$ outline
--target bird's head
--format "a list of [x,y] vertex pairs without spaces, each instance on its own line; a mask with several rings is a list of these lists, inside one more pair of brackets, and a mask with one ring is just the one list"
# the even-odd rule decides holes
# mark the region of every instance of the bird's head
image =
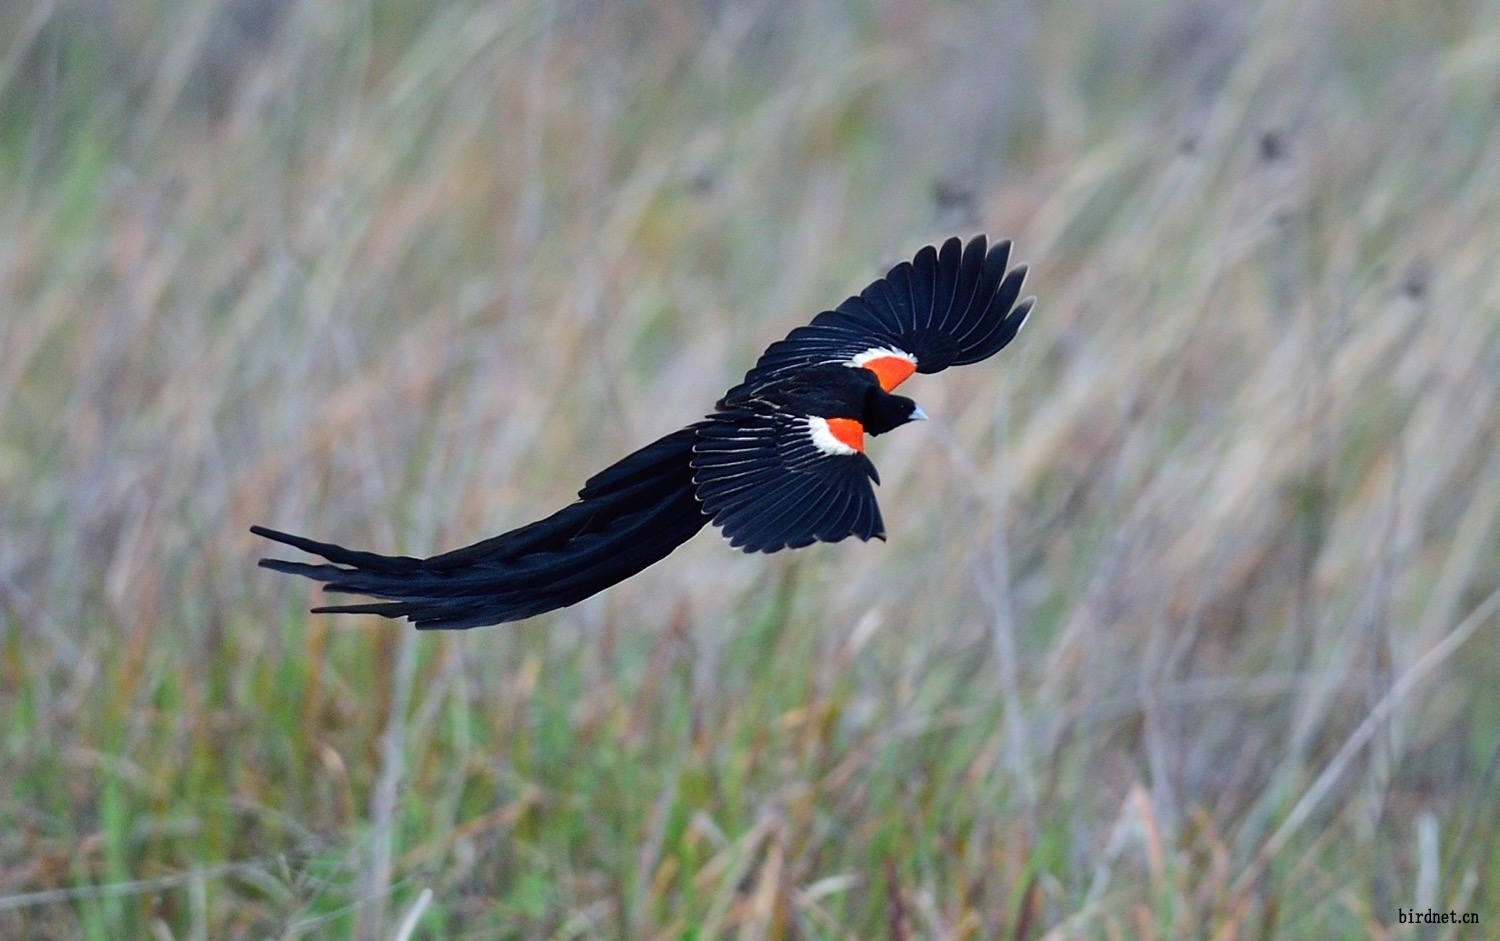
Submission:
[[871,435],[880,435],[909,422],[926,420],[927,416],[913,399],[888,393],[878,388],[872,388],[867,397],[862,422],[865,432]]

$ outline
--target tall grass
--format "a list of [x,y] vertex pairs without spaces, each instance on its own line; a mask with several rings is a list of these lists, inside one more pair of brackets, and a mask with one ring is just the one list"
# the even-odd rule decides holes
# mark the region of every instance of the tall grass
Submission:
[[[674,3],[58,3],[0,9],[0,827],[0,936],[35,938],[1486,938],[1500,892],[1500,282],[1498,278],[1500,20],[1486,4],[1072,2],[1026,5]],[[980,230],[1014,239],[1041,301],[1029,330],[997,360],[909,383],[933,421],[874,443],[890,540],[750,558],[707,533],[638,578],[573,608],[505,629],[423,635],[376,619],[309,617],[309,586],[255,569],[254,521],[384,551],[426,555],[551,512],[608,461],[701,415],[767,344],[933,239]],[[1480,926],[1401,927],[1398,909],[1477,912]]]

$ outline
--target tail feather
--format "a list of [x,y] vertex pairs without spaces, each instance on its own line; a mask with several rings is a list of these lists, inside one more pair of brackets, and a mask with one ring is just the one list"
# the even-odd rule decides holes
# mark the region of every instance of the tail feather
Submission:
[[708,522],[693,491],[691,460],[697,426],[689,426],[639,450],[587,481],[578,501],[544,519],[466,547],[424,559],[356,551],[255,525],[253,533],[325,558],[328,565],[262,558],[263,567],[324,582],[324,591],[360,595],[386,600],[315,608],[314,613],[371,613],[392,618],[404,617],[424,629],[461,629],[522,619],[579,602],[661,560]]
[[[336,564],[371,567],[391,571],[415,571],[421,567],[423,560],[402,556],[389,556],[363,551],[351,550],[334,544],[322,542],[256,525],[249,527],[252,533],[322,557]],[[264,559],[260,565],[282,571],[290,571],[269,563],[277,563],[283,565],[298,565],[298,563],[278,563],[278,560]]]

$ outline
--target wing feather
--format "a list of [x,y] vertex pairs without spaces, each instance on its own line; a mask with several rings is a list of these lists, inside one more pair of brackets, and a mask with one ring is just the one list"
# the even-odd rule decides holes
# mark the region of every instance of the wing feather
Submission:
[[849,535],[853,531],[854,515],[852,511],[853,503],[853,495],[846,491],[838,491],[833,500],[824,505],[823,513],[808,526],[818,540],[826,540],[837,534]]
[[826,311],[771,345],[739,384],[720,401],[720,408],[742,405],[759,387],[809,366],[832,363],[855,365],[854,358],[877,349],[897,350],[915,358],[917,372],[932,373],[952,366],[976,362],[995,354],[1014,337],[1035,299],[1017,302],[1028,270],[1024,264],[1008,268],[1012,244],[1006,239],[991,244],[980,234],[965,244],[953,237],[938,248],[927,246],[830,312]]
[[874,468],[863,454],[824,454],[814,445],[807,417],[777,410],[763,401],[751,400],[721,412],[701,429],[692,460],[696,492],[704,511],[734,546],[749,552],[770,552],[803,546],[815,541],[835,542],[854,535],[866,540],[879,534],[879,514],[872,485]]
[[931,315],[928,327],[942,330],[947,326],[959,285],[962,250],[961,243],[956,239],[950,239],[944,243],[937,256],[934,277],[934,289]]
[[818,508],[819,499],[825,496],[816,481],[808,479],[794,479],[786,483],[783,492],[771,495],[764,509],[754,504],[740,514],[745,523],[740,542],[747,551],[756,551],[774,544],[779,548],[798,548],[813,541],[813,537],[802,524]]

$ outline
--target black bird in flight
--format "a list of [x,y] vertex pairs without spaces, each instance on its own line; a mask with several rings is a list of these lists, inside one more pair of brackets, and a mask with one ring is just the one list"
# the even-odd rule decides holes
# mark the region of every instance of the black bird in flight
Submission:
[[711,521],[744,552],[769,552],[855,537],[886,538],[871,482],[880,480],[864,450],[864,439],[926,417],[912,400],[890,392],[909,376],[977,362],[997,353],[1015,337],[1033,307],[1033,296],[1018,302],[1027,266],[1008,267],[1010,241],[988,246],[982,234],[963,245],[957,237],[924,249],[858,294],[774,343],[706,418],[640,449],[587,480],[576,502],[541,520],[472,545],[425,559],[357,551],[257,526],[252,533],[325,558],[326,565],[262,558],[260,566],[325,582],[324,591],[370,596],[380,601],[313,608],[313,613],[370,613],[409,620],[421,629],[463,629],[524,619],[579,602],[661,560]]

